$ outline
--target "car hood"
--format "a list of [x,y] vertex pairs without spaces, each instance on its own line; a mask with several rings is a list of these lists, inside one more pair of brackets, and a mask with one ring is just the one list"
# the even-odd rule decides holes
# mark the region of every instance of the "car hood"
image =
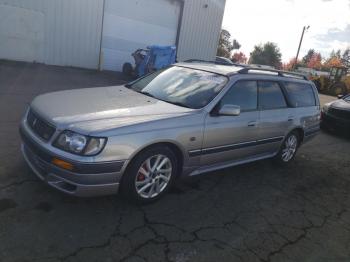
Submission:
[[90,88],[62,91],[44,94],[37,97],[32,102],[31,107],[35,112],[56,126],[61,126],[88,127],[88,131],[92,131],[109,127],[117,127],[132,124],[179,115],[193,111],[192,109],[185,108],[161,101],[136,92],[121,86]]
[[335,101],[331,104],[331,107],[339,109],[350,110],[350,103],[343,100],[344,99],[340,99]]

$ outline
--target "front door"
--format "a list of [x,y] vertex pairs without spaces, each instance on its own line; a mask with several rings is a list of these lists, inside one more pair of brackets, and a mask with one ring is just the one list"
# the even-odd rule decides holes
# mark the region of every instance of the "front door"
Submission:
[[239,81],[230,88],[217,106],[219,108],[226,104],[240,106],[241,112],[239,116],[224,116],[217,113],[213,114],[208,114],[205,121],[205,128],[202,152],[201,161],[201,165],[211,165],[245,158],[254,152],[254,142],[257,136],[259,121],[259,113],[257,104],[258,98],[258,89],[256,81]]

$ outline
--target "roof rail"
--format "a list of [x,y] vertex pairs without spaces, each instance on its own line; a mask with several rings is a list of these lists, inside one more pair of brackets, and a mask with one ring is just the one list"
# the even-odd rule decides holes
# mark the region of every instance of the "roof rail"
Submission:
[[238,73],[243,74],[248,74],[250,70],[251,71],[257,71],[275,73],[279,76],[282,77],[287,77],[300,79],[307,80],[309,79],[304,75],[292,72],[279,70],[269,69],[260,68],[252,67],[247,67],[238,71]]
[[183,62],[192,63],[207,63],[220,65],[235,66],[246,67],[246,65],[242,64],[234,63],[230,64],[228,63],[215,61],[211,61],[196,59],[188,59],[190,60],[186,60]]
[[183,62],[192,63],[200,62],[205,63],[217,63],[213,61],[209,61],[198,59],[189,59],[187,60],[186,60]]

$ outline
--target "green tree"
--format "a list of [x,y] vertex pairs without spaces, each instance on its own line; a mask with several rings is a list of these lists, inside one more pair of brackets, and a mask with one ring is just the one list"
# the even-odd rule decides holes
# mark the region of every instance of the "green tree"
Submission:
[[329,60],[331,60],[333,58],[341,59],[341,50],[336,50],[338,51],[332,50],[332,52],[330,54]]
[[348,47],[344,52],[342,56],[342,61],[344,65],[350,68],[350,47]]
[[316,53],[314,49],[309,49],[309,50],[306,55],[302,58],[302,64],[307,65],[314,56],[315,54]]
[[280,68],[281,66],[281,58],[282,56],[279,48],[276,44],[271,42],[266,42],[268,43],[258,45],[254,47],[254,49],[250,54],[249,64],[257,64],[275,66],[273,67]]
[[220,35],[219,43],[217,51],[217,56],[220,56],[230,58],[231,56],[231,51],[235,49],[239,49],[241,46],[237,40],[235,38],[232,42],[231,39],[231,35],[228,30],[222,29]]
[[339,50],[341,49],[337,50],[336,55],[337,58],[341,59],[341,50]]
[[241,45],[236,39],[233,39],[232,45],[233,49],[233,50],[240,49]]

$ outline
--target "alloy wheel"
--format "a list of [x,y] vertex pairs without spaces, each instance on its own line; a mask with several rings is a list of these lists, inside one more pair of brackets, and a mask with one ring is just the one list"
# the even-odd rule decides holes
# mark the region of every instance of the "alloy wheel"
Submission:
[[137,194],[142,198],[149,199],[157,197],[168,185],[170,181],[172,173],[172,165],[171,161],[167,156],[160,154],[149,157],[145,160],[140,167],[136,176],[135,181],[135,185]]
[[289,162],[293,157],[294,156],[298,146],[298,138],[296,137],[297,136],[293,134],[289,136],[284,143],[284,147],[282,151],[282,160],[285,162]]

